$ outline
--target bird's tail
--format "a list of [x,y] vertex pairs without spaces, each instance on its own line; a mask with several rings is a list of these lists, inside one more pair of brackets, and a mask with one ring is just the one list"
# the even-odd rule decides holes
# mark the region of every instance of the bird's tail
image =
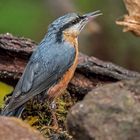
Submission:
[[11,116],[18,117],[18,119],[21,115],[25,107],[23,106],[21,106],[16,109],[12,111],[8,111],[7,107],[6,107],[1,111],[0,115],[5,116]]

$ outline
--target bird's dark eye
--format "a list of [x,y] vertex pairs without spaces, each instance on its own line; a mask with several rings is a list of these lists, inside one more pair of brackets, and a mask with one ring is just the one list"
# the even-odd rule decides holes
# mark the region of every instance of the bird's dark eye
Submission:
[[73,20],[72,23],[73,24],[75,24],[79,22],[80,20],[81,19],[77,18]]
[[72,22],[73,24],[76,23],[76,20],[73,20]]
[[80,19],[84,19],[85,17],[78,14],[78,18]]

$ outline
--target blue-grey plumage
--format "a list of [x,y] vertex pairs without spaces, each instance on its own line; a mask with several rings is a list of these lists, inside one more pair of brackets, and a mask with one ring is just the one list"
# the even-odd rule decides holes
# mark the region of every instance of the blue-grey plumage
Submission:
[[69,43],[65,43],[62,47],[61,45],[55,46],[58,44],[53,45],[53,44],[49,47],[48,48],[46,43],[43,43],[34,53],[31,58],[23,74],[16,87],[10,102],[7,107],[8,107],[8,112],[10,112],[23,104],[31,98],[36,95],[47,89],[57,82],[61,77],[68,69],[72,64],[74,60],[75,56],[75,50]]
[[[2,110],[1,114],[3,115],[7,115],[11,116],[12,115],[19,116],[23,110],[24,106],[25,103],[33,97],[39,94],[44,91],[48,91],[48,94],[52,92],[54,94],[59,91],[60,92],[59,88],[65,89],[68,83],[72,77],[75,70],[77,64],[78,50],[77,38],[80,32],[89,20],[89,18],[94,17],[101,14],[97,11],[86,15],[80,16],[74,13],[67,14],[61,17],[56,20],[49,26],[48,33],[44,38],[37,48],[33,53],[26,67],[22,76],[19,81],[7,106]],[[56,86],[58,83],[60,86]]]

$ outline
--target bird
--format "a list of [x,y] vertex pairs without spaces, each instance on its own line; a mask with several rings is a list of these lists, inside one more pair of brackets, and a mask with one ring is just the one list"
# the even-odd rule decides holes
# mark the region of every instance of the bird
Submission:
[[78,63],[78,36],[86,24],[94,18],[102,14],[98,9],[97,11],[89,13],[82,15],[75,13],[68,13],[60,17],[53,22],[49,25],[47,34],[45,36],[42,41],[41,41],[33,52],[28,62],[22,75],[17,84],[9,101],[1,111],[1,115],[6,116],[11,116],[20,117],[24,109],[26,104],[29,100],[45,91],[45,95],[47,95],[52,101],[59,97],[63,91],[67,88],[68,83],[69,83],[73,76]]

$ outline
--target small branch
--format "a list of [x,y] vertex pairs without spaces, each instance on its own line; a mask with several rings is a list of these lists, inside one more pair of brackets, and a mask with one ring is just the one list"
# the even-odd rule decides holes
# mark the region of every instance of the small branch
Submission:
[[[93,76],[93,77],[98,76],[99,79],[106,79],[106,78],[111,80],[111,79],[116,81],[117,80],[132,79],[138,77],[140,77],[140,74],[136,72],[133,72],[121,67],[109,62],[105,62],[94,57],[87,57],[86,61],[84,62],[79,63],[78,67],[77,68],[80,72],[84,74],[85,72]],[[84,55],[83,55],[79,57],[84,57]]]

